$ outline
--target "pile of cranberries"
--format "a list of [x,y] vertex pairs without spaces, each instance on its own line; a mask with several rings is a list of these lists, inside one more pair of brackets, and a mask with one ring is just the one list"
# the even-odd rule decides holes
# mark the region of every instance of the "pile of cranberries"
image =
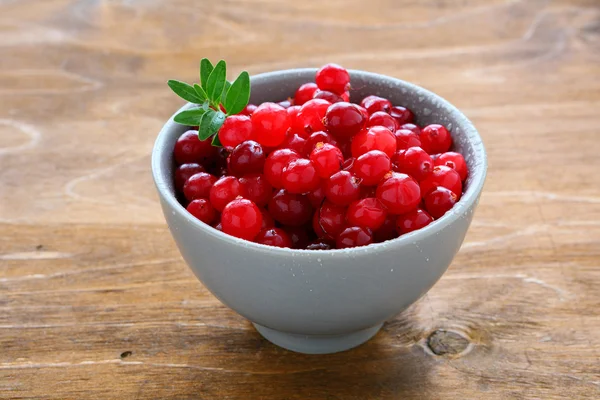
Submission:
[[451,151],[452,138],[445,126],[433,124],[422,127],[415,125],[413,111],[377,96],[366,96],[359,105],[349,102],[350,77],[346,69],[334,64],[327,64],[316,72],[316,83],[306,83],[298,88],[294,97],[277,103],[249,104],[242,113],[228,117],[218,133],[222,148],[211,146],[211,140],[200,141],[196,130],[188,130],[177,141],[174,148],[175,169],[174,184],[182,202],[190,213],[201,221],[230,235],[267,245],[300,249],[338,249],[367,245],[388,240],[421,228],[444,215],[460,198],[468,170],[463,155]]

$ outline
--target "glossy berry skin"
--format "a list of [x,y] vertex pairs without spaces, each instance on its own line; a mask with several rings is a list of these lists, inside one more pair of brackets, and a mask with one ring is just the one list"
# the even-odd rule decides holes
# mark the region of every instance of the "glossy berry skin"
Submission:
[[360,105],[366,109],[369,115],[379,111],[383,111],[384,112],[389,113],[392,107],[392,105],[390,101],[386,99],[382,98],[378,96],[371,95],[366,97],[362,100]]
[[242,143],[235,147],[228,159],[228,168],[231,174],[239,177],[251,173],[259,173],[263,171],[266,158],[262,146],[257,142],[249,140]]
[[301,107],[296,105],[288,108],[286,110],[288,114],[288,121],[290,125],[290,131],[287,132],[289,137],[289,132],[296,133],[300,135],[301,137],[306,138],[308,135],[303,128],[297,119],[297,116],[301,108]]
[[400,125],[399,129],[409,130],[418,135],[420,135],[421,131],[420,127],[416,125],[413,123],[407,123]]
[[213,185],[210,191],[209,199],[214,208],[221,213],[227,204],[239,196],[244,196],[245,192],[244,188],[238,179],[233,176],[223,176]]
[[330,105],[325,115],[325,125],[329,133],[341,140],[348,140],[358,133],[364,126],[366,121],[365,117],[359,108],[355,104],[344,102],[340,102]]
[[303,131],[309,134],[317,131],[321,131],[325,129],[323,122],[326,113],[331,103],[322,99],[313,99],[303,104],[298,114],[296,123],[300,126]]
[[314,208],[319,208],[325,199],[325,196],[324,183],[322,182],[319,187],[315,190],[311,192],[306,195],[309,200],[311,204]]
[[271,228],[275,227],[275,222],[274,220],[266,209],[262,208],[260,208],[261,213],[263,218],[261,226],[261,230],[264,229]]
[[239,179],[239,181],[244,188],[243,192],[244,192],[246,198],[252,201],[260,207],[267,205],[272,195],[272,187],[263,174],[248,174]]
[[443,153],[448,151],[452,144],[452,139],[450,134],[444,126],[437,124],[432,124],[424,127],[421,131],[420,138],[422,145],[421,147],[429,154]]
[[253,126],[255,140],[263,146],[274,147],[280,145],[285,139],[286,134],[290,124],[287,111],[279,105],[272,103],[263,103],[255,110],[251,117]]
[[175,188],[178,192],[182,192],[185,182],[193,175],[200,172],[205,172],[204,167],[198,164],[194,163],[187,164],[182,164],[181,166],[177,167],[174,173],[174,184]]
[[458,199],[457,195],[448,189],[440,186],[435,189],[427,194],[424,199],[425,207],[430,214],[433,218],[437,219],[441,217],[449,210],[454,206]]
[[329,178],[331,175],[340,170],[344,160],[341,150],[337,147],[327,143],[318,143],[310,155],[310,159],[315,167],[320,178]]
[[449,167],[457,171],[462,181],[466,180],[468,173],[468,168],[465,161],[464,157],[460,153],[452,152],[447,152],[439,155],[435,160],[435,165],[444,165]]
[[188,130],[179,137],[175,144],[173,153],[175,161],[179,165],[190,163],[197,163],[201,164],[204,162],[212,160],[218,149],[212,145],[211,138],[203,141],[199,140],[197,130]]
[[355,158],[350,156],[351,157],[346,158],[343,163],[341,168],[343,171],[347,171],[352,172],[354,169],[354,165],[356,160]]
[[288,134],[285,140],[279,147],[281,149],[287,148],[297,152],[297,153],[302,154],[304,153],[307,145],[307,140],[296,133],[288,133]]
[[186,208],[188,212],[201,221],[209,225],[215,221],[217,217],[217,213],[216,211],[207,199],[197,199],[190,202]]
[[398,129],[394,134],[396,140],[397,150],[403,150],[407,149],[411,147],[421,147],[421,142],[418,135],[412,131],[407,129]]
[[383,126],[387,128],[392,132],[395,132],[399,126],[395,119],[391,115],[383,111],[379,111],[372,114],[369,118],[367,122],[367,127],[378,126]]
[[290,238],[286,232],[282,229],[278,228],[271,228],[269,229],[261,230],[255,238],[255,242],[258,243],[270,246],[285,248],[292,248],[292,242]]
[[462,193],[462,184],[459,173],[452,168],[445,166],[435,166],[431,174],[425,179],[420,182],[421,192],[422,196],[424,197],[431,191],[440,186],[444,187],[450,190],[460,197]]
[[300,158],[300,155],[294,151],[289,149],[280,149],[272,152],[267,158],[264,165],[264,174],[269,183],[275,188],[279,189],[283,188],[283,184],[281,178],[283,168],[292,161]]
[[345,206],[356,200],[360,197],[360,180],[348,171],[339,171],[331,176],[325,183],[324,189],[327,200],[337,205]]
[[379,229],[374,232],[374,242],[378,243],[393,239],[398,237],[398,233],[396,229],[396,221],[397,217],[394,215],[390,215],[388,214],[387,218]]
[[298,249],[303,249],[309,244],[310,240],[306,227],[285,227],[285,231],[290,239],[292,244],[291,248]]
[[320,185],[320,178],[313,162],[307,159],[299,158],[292,161],[285,166],[282,171],[281,180],[284,188],[287,192],[295,194],[301,194],[310,192],[317,189]]
[[373,236],[372,232],[368,229],[360,227],[351,227],[346,229],[340,233],[336,240],[336,247],[339,249],[357,247],[369,245],[373,242]]
[[232,148],[247,140],[251,140],[253,135],[253,125],[249,116],[243,115],[233,115],[227,117],[219,130],[218,135],[219,139],[223,146]]
[[396,221],[396,227],[397,231],[401,234],[405,234],[422,228],[434,221],[431,215],[421,208],[418,208],[405,214],[399,215]]
[[313,208],[307,197],[302,195],[289,193],[285,190],[281,190],[275,194],[270,201],[268,207],[269,212],[274,219],[283,225],[292,226],[302,226],[311,220],[313,213]]
[[227,204],[222,213],[221,218],[222,231],[228,234],[243,239],[252,241],[260,231],[262,223],[262,215],[260,210],[252,201],[245,199],[235,199]]
[[337,147],[337,141],[332,136],[327,133],[323,131],[319,131],[313,133],[308,137],[304,151],[305,155],[309,156],[319,143],[324,143],[330,144]]
[[380,150],[390,157],[396,152],[396,139],[393,133],[388,129],[382,126],[375,126],[363,130],[354,137],[351,147],[353,157],[357,158],[361,155],[372,150]]
[[376,192],[376,197],[387,209],[390,214],[403,214],[415,209],[421,200],[421,193],[418,183],[411,177],[405,174],[395,172],[390,174],[389,178],[383,180],[378,186]]
[[403,152],[402,155],[397,160],[398,171],[408,174],[418,181],[421,181],[431,175],[434,165],[433,161],[430,155],[425,152],[424,150],[419,147],[412,147]]
[[322,99],[327,101],[331,103],[332,104],[340,102],[343,102],[344,100],[341,96],[335,93],[329,91],[323,90],[317,90],[314,94],[313,98],[316,99]]
[[336,205],[326,200],[319,209],[315,213],[313,217],[313,229],[318,237],[324,238],[335,239],[346,227],[346,214],[347,212],[346,207]]
[[390,158],[384,152],[377,150],[372,150],[363,154],[356,159],[352,170],[358,178],[362,179],[362,184],[368,186],[377,185],[384,176],[390,171],[392,166]]
[[201,172],[191,176],[186,182],[183,187],[183,192],[185,197],[188,201],[192,201],[196,199],[203,198],[208,198],[212,187],[218,179],[214,176],[205,172]]
[[375,198],[368,197],[351,203],[346,214],[346,219],[351,226],[357,226],[370,229],[372,231],[379,229],[385,221],[387,216],[387,212],[383,205]]
[[399,125],[407,124],[408,123],[412,123],[414,119],[414,115],[411,110],[401,106],[393,106],[390,111],[390,115],[396,120]]
[[294,103],[296,106],[300,106],[308,101],[313,99],[314,94],[318,89],[317,83],[305,83],[298,88],[295,93],[294,99]]
[[256,110],[257,106],[253,104],[249,104],[239,113],[242,115],[244,115],[251,116],[255,110]]
[[336,64],[331,63],[325,65],[318,70],[315,77],[315,81],[319,89],[330,91],[339,95],[343,94],[350,82],[350,75],[346,69]]

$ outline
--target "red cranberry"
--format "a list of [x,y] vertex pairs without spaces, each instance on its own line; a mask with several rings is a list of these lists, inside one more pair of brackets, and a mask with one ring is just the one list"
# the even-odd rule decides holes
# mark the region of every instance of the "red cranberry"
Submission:
[[292,248],[297,249],[303,249],[309,244],[310,240],[305,227],[286,227],[285,231],[288,235],[292,243]]
[[248,104],[240,114],[245,115],[251,116],[255,110],[256,110],[257,106],[253,104]]
[[379,243],[396,238],[398,234],[396,230],[396,216],[392,215],[388,215],[386,219],[380,228],[374,232],[374,241]]
[[307,198],[308,198],[312,206],[316,208],[319,208],[323,202],[325,198],[324,182],[317,189],[307,194]]
[[353,104],[345,102],[331,104],[327,110],[325,117],[325,125],[330,133],[337,138],[344,140],[350,139],[362,129],[365,124],[365,117],[359,108]]
[[266,209],[260,208],[261,213],[263,220],[262,218],[261,230],[275,227],[275,222],[269,213]]
[[346,90],[341,96],[343,101],[346,102],[350,102],[350,94],[348,90]]
[[263,103],[255,110],[251,117],[254,131],[255,140],[262,145],[272,147],[277,146],[283,142],[290,125],[287,111],[282,107],[273,103]]
[[327,201],[325,201],[322,206],[318,209],[313,218],[313,228],[319,237],[326,237],[335,239],[346,226],[346,208],[342,206],[339,206]]
[[363,227],[375,231],[383,225],[387,216],[387,212],[382,204],[375,198],[364,198],[350,204],[347,211],[346,217],[350,225]]
[[272,188],[271,186],[263,174],[250,174],[238,179],[244,188],[245,197],[252,201],[259,206],[266,206],[272,195]]
[[292,248],[292,241],[284,230],[279,228],[271,228],[260,231],[255,238],[255,242],[266,245],[271,246],[285,248]]
[[290,162],[299,158],[300,158],[300,155],[292,150],[288,149],[280,149],[272,152],[267,158],[264,165],[264,173],[266,178],[273,187],[279,189],[283,187],[281,176],[283,168]]
[[381,111],[388,113],[390,112],[392,105],[390,101],[386,99],[382,98],[378,96],[371,95],[364,98],[361,102],[361,106],[367,110],[368,114],[372,114],[376,112]]
[[341,151],[345,159],[352,157],[351,148],[351,141],[343,141],[340,143],[338,143],[338,147]]
[[314,94],[318,89],[317,84],[313,83],[305,83],[298,88],[295,94],[294,99],[294,104],[298,106],[302,105],[313,98]]
[[418,183],[412,178],[406,174],[393,172],[389,178],[384,180],[378,185],[376,193],[377,197],[388,210],[392,214],[403,214],[408,212],[417,207],[421,199],[421,194]]
[[205,172],[205,168],[200,165],[195,163],[187,163],[189,164],[184,164],[180,166],[175,170],[174,175],[174,181],[175,189],[179,192],[181,192],[186,181],[193,175],[200,172]]
[[368,186],[377,185],[382,178],[391,170],[391,162],[389,157],[384,152],[377,150],[372,150],[363,154],[356,159],[353,170],[357,177],[361,178],[363,184]]
[[350,82],[350,75],[346,69],[336,64],[331,63],[323,66],[317,71],[315,79],[318,88],[322,90],[327,90],[340,95],[344,93]]
[[199,140],[197,131],[193,130],[189,130],[180,136],[174,146],[174,158],[177,164],[196,163],[202,163],[211,160],[215,155],[218,149],[212,145],[211,138],[203,141]]
[[370,245],[373,241],[373,236],[372,232],[368,229],[360,227],[350,227],[341,232],[336,241],[336,245],[338,249],[356,247]]
[[233,115],[227,117],[224,122],[218,133],[219,139],[223,146],[232,148],[245,141],[252,139],[253,131],[253,125],[249,116],[243,115]]
[[372,150],[379,150],[385,152],[390,158],[396,150],[396,139],[393,133],[387,128],[380,126],[375,126],[363,130],[355,136],[352,142],[352,155],[356,158],[365,153]]
[[347,171],[339,171],[331,176],[325,183],[325,194],[327,199],[333,203],[339,205],[347,205],[359,198],[360,194],[360,180],[349,172]]
[[342,97],[334,93],[329,91],[317,90],[312,98],[317,99],[322,99],[327,101],[331,103],[332,104],[344,101]]
[[433,161],[429,155],[424,150],[419,147],[411,147],[405,151],[401,157],[397,161],[398,171],[410,175],[418,181],[420,181],[426,178],[432,173],[433,167]]
[[242,143],[235,147],[230,156],[228,162],[229,171],[234,175],[239,177],[249,173],[258,173],[262,172],[265,164],[265,155],[262,146],[257,142],[249,140]]
[[418,208],[405,214],[399,215],[396,222],[397,231],[402,234],[405,234],[422,228],[434,221],[431,215],[421,208]]
[[303,104],[297,116],[297,124],[299,124],[305,132],[310,133],[324,130],[323,120],[327,110],[331,103],[325,100],[319,99],[313,99]]
[[283,168],[281,176],[283,187],[288,193],[300,194],[310,192],[317,189],[320,185],[320,179],[315,166],[313,162],[307,159],[299,158],[292,161]]
[[217,181],[211,188],[209,197],[210,201],[214,208],[221,212],[228,203],[240,196],[244,196],[245,194],[244,188],[236,177],[230,176],[224,176]]
[[402,150],[407,149],[411,147],[421,147],[421,142],[418,135],[412,131],[407,129],[398,129],[394,134],[396,138],[397,150]]
[[452,139],[450,134],[444,126],[437,124],[432,124],[425,127],[421,130],[420,138],[422,145],[421,147],[429,154],[442,153],[447,152],[450,148],[452,144]]
[[402,124],[399,129],[409,130],[416,134],[416,135],[420,135],[421,131],[421,129],[416,125],[412,123],[405,123],[407,124]]
[[341,170],[346,171],[352,172],[354,170],[354,166],[356,159],[353,157],[349,157],[344,160]]
[[235,199],[227,204],[222,213],[221,222],[223,232],[236,237],[248,240],[253,240],[260,231],[262,223],[262,215],[259,208],[251,201],[246,199]]
[[390,115],[396,120],[399,125],[407,124],[408,123],[413,123],[414,115],[411,110],[401,106],[393,106],[390,111]]
[[278,148],[282,149],[286,148],[295,151],[300,154],[304,153],[306,148],[307,140],[298,134],[294,133],[288,133],[286,140]]
[[281,190],[275,194],[269,202],[268,209],[272,217],[281,224],[289,226],[301,226],[307,223],[312,218],[313,209],[307,197],[302,195],[289,193],[285,190]]
[[357,105],[355,106],[360,110],[362,115],[363,115],[365,121],[368,121],[369,117],[369,114],[367,110],[363,106]]
[[398,124],[394,118],[388,113],[381,111],[379,111],[372,114],[369,118],[367,124],[368,127],[377,126],[383,126],[390,130],[391,132],[395,132],[398,128]]
[[445,166],[435,166],[431,174],[425,179],[420,182],[421,192],[423,197],[440,185],[450,190],[460,197],[462,193],[462,184],[459,173],[452,168]]
[[324,131],[319,131],[311,134],[306,142],[305,150],[305,154],[310,155],[317,145],[319,143],[327,143],[337,147],[337,141]]
[[290,130],[287,132],[289,137],[289,131],[299,134],[301,137],[305,138],[309,135],[303,128],[303,127],[299,122],[297,116],[301,108],[300,106],[297,105],[287,108],[288,117],[288,121],[290,125]]
[[200,172],[191,176],[184,185],[183,190],[184,195],[187,200],[190,201],[201,198],[208,198],[212,187],[217,180],[215,176],[204,172]]
[[329,178],[334,173],[340,170],[344,160],[342,153],[339,148],[327,143],[318,143],[310,155],[310,159],[315,167],[320,178]]
[[187,211],[195,217],[201,221],[205,223],[210,225],[215,221],[217,217],[217,213],[213,207],[208,200],[204,199],[196,199],[191,201],[187,207]]
[[443,216],[447,211],[451,209],[458,200],[457,195],[450,190],[444,187],[438,186],[437,188],[427,194],[424,199],[425,206],[433,218],[437,219]]
[[449,167],[457,171],[462,181],[466,179],[468,172],[468,168],[465,161],[464,157],[460,153],[452,152],[447,152],[439,155],[435,160],[435,165],[444,165]]

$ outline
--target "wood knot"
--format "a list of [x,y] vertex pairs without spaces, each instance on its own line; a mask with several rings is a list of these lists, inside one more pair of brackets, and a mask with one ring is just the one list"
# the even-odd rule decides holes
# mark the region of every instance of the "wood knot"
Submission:
[[457,355],[464,352],[468,347],[471,341],[466,337],[457,332],[440,329],[431,333],[427,340],[427,345],[434,354],[442,356],[447,355],[451,356],[453,355]]
[[126,358],[132,355],[132,351],[126,351],[122,353],[121,354],[120,356],[121,358],[122,359]]

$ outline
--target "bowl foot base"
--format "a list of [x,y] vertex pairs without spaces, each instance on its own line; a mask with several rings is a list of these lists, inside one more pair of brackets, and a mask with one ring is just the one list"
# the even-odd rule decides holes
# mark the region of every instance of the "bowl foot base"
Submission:
[[305,335],[282,332],[265,327],[257,324],[253,324],[259,333],[265,338],[274,344],[281,347],[295,352],[307,354],[326,354],[339,352],[351,349],[369,340],[379,331],[383,324],[347,334],[329,335]]

